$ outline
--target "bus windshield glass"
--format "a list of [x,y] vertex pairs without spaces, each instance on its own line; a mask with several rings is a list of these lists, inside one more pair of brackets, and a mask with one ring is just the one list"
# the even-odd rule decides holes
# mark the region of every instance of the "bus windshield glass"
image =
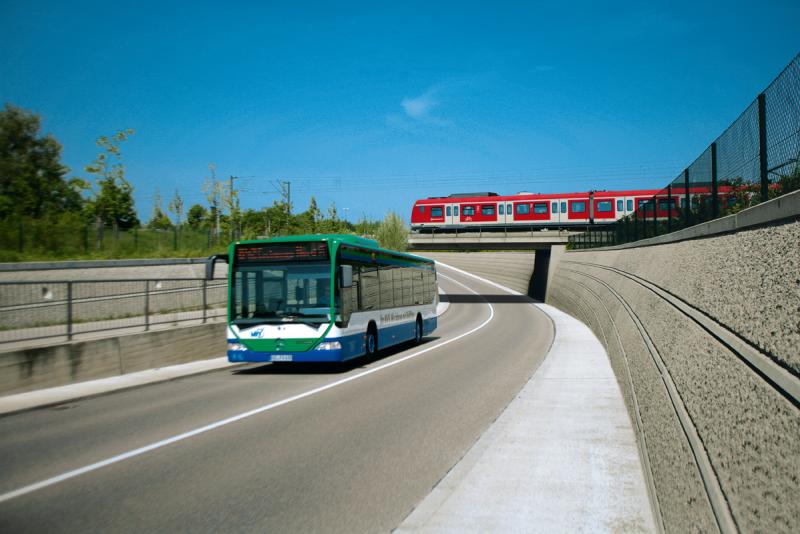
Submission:
[[236,266],[233,277],[231,320],[234,324],[243,325],[296,322],[317,325],[330,320],[330,262],[310,261],[285,263],[242,263]]

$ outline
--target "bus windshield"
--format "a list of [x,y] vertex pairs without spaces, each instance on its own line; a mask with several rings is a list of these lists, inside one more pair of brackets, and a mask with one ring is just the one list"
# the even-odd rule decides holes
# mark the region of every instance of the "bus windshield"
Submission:
[[331,317],[330,292],[330,261],[324,262],[303,262],[279,264],[264,264],[250,263],[237,266],[233,274],[233,285],[231,299],[231,320],[233,324],[244,325],[274,323],[299,322],[314,325],[329,321]]

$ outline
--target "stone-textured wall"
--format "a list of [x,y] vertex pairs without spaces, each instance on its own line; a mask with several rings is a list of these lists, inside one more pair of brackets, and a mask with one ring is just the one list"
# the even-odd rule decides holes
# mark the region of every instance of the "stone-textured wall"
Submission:
[[418,252],[416,254],[445,263],[483,277],[525,294],[528,294],[529,284],[532,276],[534,263],[534,252]]
[[[711,500],[715,494],[725,496],[715,515],[723,521],[726,514],[744,532],[797,532],[800,522],[800,412],[797,403],[757,373],[739,356],[675,306],[639,281],[652,282],[719,323],[799,380],[800,345],[800,223],[793,223],[672,244],[622,250],[565,252],[551,266],[552,274],[547,301],[588,324],[606,347],[640,437],[655,489],[657,505],[667,532],[713,531],[718,528]],[[710,464],[712,472],[703,479],[699,464]],[[678,414],[684,408],[690,428],[682,426]],[[701,443],[692,448],[687,434],[697,434]],[[672,397],[668,392],[668,384],[675,384]]]

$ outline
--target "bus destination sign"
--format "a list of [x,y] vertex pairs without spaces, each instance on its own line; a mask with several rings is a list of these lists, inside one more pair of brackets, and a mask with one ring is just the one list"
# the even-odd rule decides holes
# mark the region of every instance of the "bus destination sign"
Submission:
[[326,242],[306,242],[302,243],[273,243],[240,245],[236,247],[236,263],[267,262],[300,261],[315,261],[328,260],[328,246]]

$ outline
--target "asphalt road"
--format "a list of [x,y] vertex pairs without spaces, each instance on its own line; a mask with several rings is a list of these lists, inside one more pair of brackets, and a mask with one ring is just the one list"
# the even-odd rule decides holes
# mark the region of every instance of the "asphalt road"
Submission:
[[[0,532],[140,532],[144,531],[363,532],[390,531],[398,525],[460,459],[521,389],[547,353],[553,334],[549,318],[519,298],[444,268],[439,273],[467,284],[477,295],[441,276],[440,282],[452,303],[435,333],[419,346],[406,345],[386,351],[375,361],[359,361],[343,367],[258,365],[215,372],[0,418]],[[108,464],[16,496],[10,493],[105,460]],[[124,458],[120,455],[155,444],[152,449]],[[211,429],[206,425],[245,415]],[[181,438],[168,443],[158,443],[176,436]]]

